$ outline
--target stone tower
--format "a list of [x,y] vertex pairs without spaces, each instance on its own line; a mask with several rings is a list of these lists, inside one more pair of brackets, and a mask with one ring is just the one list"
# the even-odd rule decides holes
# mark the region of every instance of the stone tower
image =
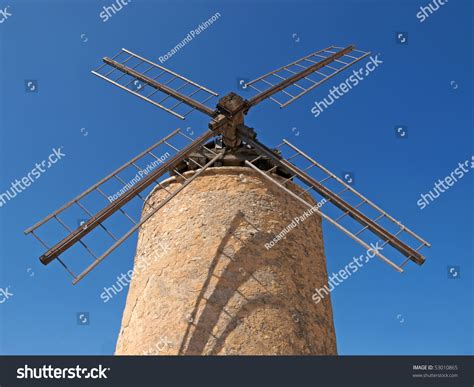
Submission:
[[[133,279],[130,286],[116,349],[116,355],[333,355],[337,353],[331,302],[329,296],[316,305],[312,300],[314,290],[328,283],[320,216],[315,213],[302,222],[271,248],[267,248],[270,241],[306,210],[299,202],[248,167],[226,165],[208,169],[143,225],[139,234]],[[167,195],[163,188],[158,187],[147,197],[147,203],[156,204]],[[181,183],[177,175],[166,180],[161,186],[172,189]],[[291,181],[287,187],[298,194],[303,190]],[[316,204],[310,196],[303,194],[308,203]],[[196,172],[186,171],[185,176]]]

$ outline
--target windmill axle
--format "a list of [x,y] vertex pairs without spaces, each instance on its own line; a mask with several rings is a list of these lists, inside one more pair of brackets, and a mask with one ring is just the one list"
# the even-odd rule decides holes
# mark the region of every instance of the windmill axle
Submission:
[[231,92],[220,99],[217,105],[217,109],[218,115],[209,125],[210,128],[214,130],[219,129],[223,135],[223,141],[226,146],[230,148],[236,148],[242,143],[237,133],[237,129],[244,126],[244,116],[246,112],[247,101],[240,96],[233,92]]

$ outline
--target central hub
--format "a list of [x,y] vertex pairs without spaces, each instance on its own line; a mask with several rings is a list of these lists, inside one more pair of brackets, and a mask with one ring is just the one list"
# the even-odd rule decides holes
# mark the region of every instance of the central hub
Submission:
[[239,146],[241,142],[237,134],[237,127],[244,124],[244,116],[246,101],[240,96],[232,92],[220,99],[217,105],[217,110],[221,114],[217,117],[218,121],[222,121],[220,126],[223,134],[223,141],[226,146],[230,148],[235,148]]
[[[188,171],[199,169],[213,159],[217,153],[222,153],[222,157],[210,166],[215,167],[246,167],[246,161],[251,162],[258,168],[264,171],[272,170],[272,173],[288,179],[292,178],[293,173],[283,166],[277,164],[268,156],[257,153],[255,149],[240,140],[240,136],[236,133],[236,137],[239,142],[239,146],[229,147],[223,143],[224,137],[221,139],[215,139],[205,144],[199,149],[189,154],[187,158],[182,160],[174,165],[174,169],[169,173],[172,175],[182,174]],[[255,139],[256,134],[253,128],[241,125],[238,132],[245,135],[245,138],[250,138]]]

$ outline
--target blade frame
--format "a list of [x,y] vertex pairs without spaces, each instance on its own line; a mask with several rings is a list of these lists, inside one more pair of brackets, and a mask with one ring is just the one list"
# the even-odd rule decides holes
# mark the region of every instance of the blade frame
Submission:
[[123,85],[111,79],[110,79],[103,75],[95,71],[91,71],[91,73],[120,88],[146,101],[152,104],[181,119],[184,120],[185,118],[184,116],[180,114],[175,112],[168,108],[153,100],[134,91],[129,89]]
[[338,74],[345,70],[366,57],[371,54],[369,52],[356,59],[352,62],[339,69],[336,70],[331,74],[327,76],[321,80],[316,82],[311,86],[304,91],[293,98],[282,104],[280,108],[283,108],[301,97],[327,81]]
[[80,281],[101,262],[123,243],[127,239],[172,199],[180,192],[205,171],[210,166],[223,157],[223,153],[218,153],[207,163],[182,184],[173,194],[167,197],[156,207],[151,211],[129,230],[100,256],[93,262],[81,273],[75,277],[72,283],[75,285]]
[[24,231],[24,234],[28,234],[31,233],[40,227],[48,221],[68,208],[102,185],[103,183],[112,178],[130,165],[138,160],[155,148],[159,145],[164,143],[171,138],[180,132],[180,128],[178,128],[154,144],[149,147],[139,154],[93,185],[73,199],[55,211]]
[[431,247],[431,244],[422,238],[414,232],[407,227],[403,225],[389,214],[363,195],[342,180],[322,165],[305,153],[285,139],[282,141],[291,148],[299,153],[309,161],[344,186],[353,193],[361,199],[367,203],[394,223],[398,225],[403,228],[403,230],[428,247]]
[[247,160],[246,159],[245,163],[257,172],[263,177],[273,183],[309,208],[311,208],[316,212],[322,217],[334,225],[351,238],[356,241],[363,246],[368,250],[372,250],[378,257],[401,273],[401,272],[405,271],[402,268],[386,257],[378,251],[375,250],[365,242],[359,238],[355,236],[348,230],[335,221],[327,215],[319,210],[318,208],[313,206],[274,179]]
[[[264,91],[258,94],[246,101],[246,110],[247,110],[280,91],[311,74],[355,49],[355,46],[351,45],[336,53],[310,66],[298,73],[284,80]],[[273,73],[274,71],[267,74],[267,75]],[[313,89],[316,86],[312,86]]]
[[[185,103],[191,107],[208,115],[213,118],[216,114],[216,111],[193,99],[180,93],[169,87],[153,79],[148,77],[137,71],[113,60],[104,56],[103,61],[110,66],[115,68],[135,78],[164,93],[169,95],[177,100]],[[166,107],[165,110],[169,111]],[[141,95],[137,93],[133,94]],[[96,75],[98,74],[94,73]]]
[[[241,132],[238,133],[246,143],[253,147],[258,152],[270,158],[279,165],[288,169],[296,175],[306,184],[310,186],[318,193],[344,212],[349,211],[348,215],[370,230],[405,256],[419,265],[423,264],[425,259],[422,255],[389,232],[352,206],[330,190],[318,182],[306,173],[287,161],[282,157],[276,154],[257,140],[248,138]],[[360,239],[354,236],[355,238]]]
[[[206,132],[185,147],[164,164],[157,168],[129,190],[101,210],[74,231],[57,243],[40,257],[40,261],[45,265],[49,264],[56,258],[73,245],[78,242],[86,235],[101,224],[104,221],[154,182],[158,178],[165,173],[177,163],[194,151],[215,135],[214,131],[208,130]],[[58,210],[43,221],[38,222],[37,227],[34,226],[27,231],[33,230],[62,211]],[[84,193],[78,196],[82,197],[88,192],[92,192],[93,186]],[[73,204],[77,199],[73,199],[69,204]],[[68,204],[62,207],[67,208]]]

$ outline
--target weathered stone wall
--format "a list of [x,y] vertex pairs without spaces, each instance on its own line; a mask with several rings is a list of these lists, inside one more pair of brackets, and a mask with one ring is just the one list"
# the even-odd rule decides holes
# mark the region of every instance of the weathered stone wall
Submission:
[[[119,355],[161,354],[281,355],[336,354],[336,344],[330,297],[315,305],[311,298],[314,290],[328,283],[320,217],[316,213],[301,223],[271,249],[264,247],[297,216],[301,216],[306,209],[303,205],[249,168],[237,167],[209,168],[147,222],[140,230],[135,261],[135,273],[130,287],[116,350]],[[146,200],[153,205],[166,196],[162,189],[155,189]],[[168,189],[174,189],[180,185],[174,177],[165,183]],[[290,182],[293,192],[301,192],[300,188]],[[310,203],[315,204],[309,196],[304,196]]]

